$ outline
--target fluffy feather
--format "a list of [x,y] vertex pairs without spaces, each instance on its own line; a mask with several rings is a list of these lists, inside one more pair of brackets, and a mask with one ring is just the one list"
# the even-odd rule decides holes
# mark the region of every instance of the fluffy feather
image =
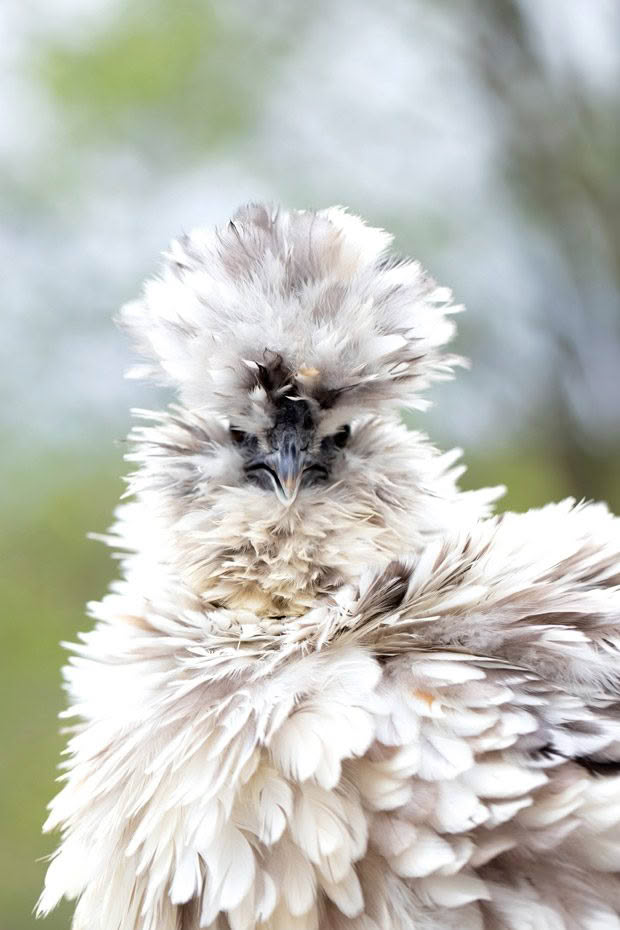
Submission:
[[294,380],[302,396],[330,410],[330,422],[336,415],[344,421],[353,415],[398,406],[420,406],[419,392],[435,379],[449,377],[457,357],[443,355],[440,347],[452,338],[455,329],[447,316],[460,308],[450,305],[451,291],[437,287],[416,262],[382,260],[393,237],[336,207],[318,212],[283,210],[255,204],[241,209],[226,227],[215,231],[201,229],[173,243],[160,275],[146,283],[142,299],[123,307],[121,322],[133,335],[140,352],[154,360],[133,370],[136,376],[154,376],[179,388],[183,401],[202,413],[213,412],[232,416],[243,427],[269,421],[271,398],[260,369],[270,369],[278,390],[285,390]]
[[[461,494],[454,454],[443,456],[397,422],[394,406],[419,404],[418,390],[451,367],[439,348],[451,334],[446,293],[429,282],[415,263],[384,260],[390,237],[338,209],[309,214],[248,207],[223,231],[199,231],[172,247],[165,270],[122,315],[155,374],[178,387],[181,403],[133,431],[135,474],[107,541],[122,553],[122,577],[100,603],[89,605],[96,626],[75,645],[65,675],[73,724],[60,793],[52,803],[46,829],[62,829],[62,841],[49,869],[39,911],[46,914],[62,896],[77,898],[73,930],[400,930],[414,926],[431,930],[599,930],[620,926],[620,775],[618,651],[620,610],[620,522],[601,505],[557,504],[521,515],[490,516],[497,489]],[[305,488],[290,507],[247,482],[227,425],[253,430],[264,443],[279,399],[288,395],[309,404],[320,437],[353,417],[351,436],[326,484]]]

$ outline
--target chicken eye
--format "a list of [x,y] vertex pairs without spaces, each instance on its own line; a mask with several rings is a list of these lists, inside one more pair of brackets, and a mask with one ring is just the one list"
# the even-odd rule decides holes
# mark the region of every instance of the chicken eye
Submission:
[[238,445],[242,444],[246,438],[248,434],[242,430],[239,429],[233,426],[229,426],[229,432],[230,436],[233,442]]
[[351,430],[349,425],[344,425],[333,437],[334,444],[339,448],[343,448],[347,443],[350,436]]

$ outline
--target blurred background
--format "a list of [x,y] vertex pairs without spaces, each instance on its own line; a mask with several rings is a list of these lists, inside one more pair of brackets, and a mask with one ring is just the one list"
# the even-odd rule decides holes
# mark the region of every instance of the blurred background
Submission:
[[[469,467],[465,484],[508,483],[504,506],[520,509],[569,495],[606,499],[620,510],[620,6],[616,0],[386,0],[272,0],[133,0],[5,0],[0,9],[2,59],[0,165],[3,315],[0,365],[2,460],[1,597],[3,745],[0,774],[0,930],[29,928],[48,853],[56,840],[39,835],[62,743],[59,734],[61,641],[88,626],[83,602],[102,595],[115,567],[102,545],[85,540],[86,531],[104,531],[123,486],[122,438],[129,427],[129,407],[159,405],[168,399],[121,376],[131,357],[110,319],[119,304],[134,296],[171,237],[198,224],[222,222],[247,199],[272,199],[298,208],[341,204],[396,233],[396,250],[416,256],[470,308],[460,323],[458,350],[472,358],[473,368],[434,393],[435,409],[414,421],[442,445],[463,445]],[[71,907],[65,906],[46,921],[49,929],[69,926]]]

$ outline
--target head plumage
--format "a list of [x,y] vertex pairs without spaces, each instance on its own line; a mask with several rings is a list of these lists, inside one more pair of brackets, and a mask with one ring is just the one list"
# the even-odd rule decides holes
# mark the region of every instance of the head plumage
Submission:
[[458,358],[440,351],[455,331],[449,314],[460,308],[451,306],[449,289],[437,287],[416,261],[391,259],[386,254],[393,238],[383,230],[371,227],[339,206],[319,211],[287,211],[260,204],[242,207],[224,229],[198,229],[172,243],[162,273],[146,283],[142,297],[121,309],[121,324],[131,332],[140,353],[148,360],[131,372],[177,386],[183,403],[199,411],[233,418],[240,427],[268,419],[270,405],[279,394],[304,398],[329,421],[349,419],[358,414],[384,412],[386,408],[426,406],[419,396],[431,381],[449,377]]

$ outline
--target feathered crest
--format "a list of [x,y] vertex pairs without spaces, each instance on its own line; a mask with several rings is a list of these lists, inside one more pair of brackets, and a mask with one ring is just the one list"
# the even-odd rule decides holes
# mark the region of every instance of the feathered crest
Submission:
[[453,335],[454,325],[446,316],[458,309],[450,304],[450,291],[436,286],[415,261],[385,258],[392,236],[337,207],[319,211],[286,211],[263,205],[244,206],[224,229],[199,229],[173,243],[161,274],[146,283],[142,298],[123,307],[120,321],[132,334],[141,354],[150,360],[129,374],[152,377],[178,387],[184,403],[208,413],[255,419],[268,418],[270,405],[279,392],[304,398],[332,419],[399,406],[425,407],[418,394],[433,380],[448,378],[459,359],[439,350]]

